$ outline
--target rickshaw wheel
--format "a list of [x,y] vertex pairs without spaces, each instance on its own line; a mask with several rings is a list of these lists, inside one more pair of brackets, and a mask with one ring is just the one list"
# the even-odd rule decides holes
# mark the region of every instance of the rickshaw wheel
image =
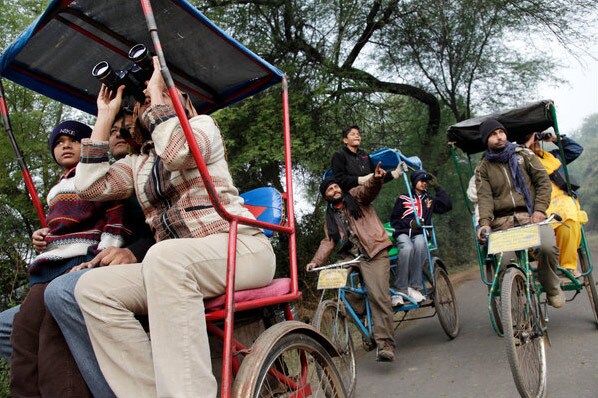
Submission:
[[[502,322],[502,318],[501,314],[502,308],[502,302],[500,293],[500,289],[503,276],[503,272],[501,271],[498,276],[499,282],[496,293],[499,294],[493,294],[490,300],[490,313],[493,318],[493,324],[497,333],[502,336],[504,332]],[[485,269],[486,281],[492,282],[496,269],[494,261],[488,261],[485,265]],[[488,286],[488,293],[490,294],[491,286]]]
[[502,300],[502,315],[507,355],[514,380],[521,397],[530,398],[543,397],[546,390],[546,365],[545,340],[541,330],[542,317],[535,292],[532,285],[528,301],[526,290],[526,277],[518,268],[512,267],[507,270],[503,279],[501,292]]
[[356,370],[354,345],[353,341],[351,323],[345,314],[344,306],[333,300],[327,300],[320,302],[314,316],[312,324],[319,331],[331,341],[337,349],[340,355],[339,357],[333,358],[344,384],[348,397],[352,396],[356,382]]
[[[596,284],[592,273],[590,273],[584,277],[584,285],[587,292],[590,304],[593,314],[598,326],[598,293],[596,288]],[[580,264],[581,272],[585,273],[589,270],[590,266],[589,260],[586,250],[578,249],[578,256]]]
[[441,326],[449,338],[453,339],[459,334],[459,318],[458,307],[455,294],[451,282],[445,269],[436,262],[435,261],[434,278],[435,283],[433,293],[433,301]]
[[342,380],[334,363],[329,353],[317,340],[305,333],[299,332],[292,332],[279,336],[267,336],[277,339],[274,343],[266,341],[263,347],[259,345],[259,338],[254,345],[252,351],[244,360],[235,379],[231,396],[238,398],[286,397],[297,396],[324,397],[347,397]]

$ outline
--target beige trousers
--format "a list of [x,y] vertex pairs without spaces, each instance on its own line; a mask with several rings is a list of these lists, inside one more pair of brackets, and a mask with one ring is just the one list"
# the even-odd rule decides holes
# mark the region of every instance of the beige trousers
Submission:
[[[205,238],[168,240],[157,243],[148,251],[142,264],[119,265],[101,268],[88,272],[80,278],[75,290],[76,297],[84,316],[98,362],[110,386],[118,397],[216,397],[217,383],[212,372],[203,300],[224,294],[226,284],[227,234],[215,234]],[[275,257],[270,242],[263,234],[254,236],[238,235],[237,247],[236,291],[265,286],[272,280],[275,269]],[[139,322],[135,319],[134,314],[148,314],[151,334],[151,341]]]

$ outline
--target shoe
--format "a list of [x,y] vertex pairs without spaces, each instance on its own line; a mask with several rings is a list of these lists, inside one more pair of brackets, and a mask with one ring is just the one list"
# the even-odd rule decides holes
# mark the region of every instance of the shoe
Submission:
[[548,304],[555,308],[560,308],[564,305],[566,301],[566,297],[563,291],[559,289],[558,293],[556,294],[551,295],[547,295],[547,298]]
[[378,348],[377,351],[377,361],[382,362],[390,362],[394,361],[395,354],[394,353],[394,347],[388,344],[384,344],[382,348]]
[[394,295],[391,297],[391,301],[392,307],[400,306],[404,305],[404,301],[402,296],[398,295]]
[[407,293],[409,297],[413,299],[416,303],[418,303],[425,300],[426,297],[421,293],[417,290],[410,287],[409,287]]

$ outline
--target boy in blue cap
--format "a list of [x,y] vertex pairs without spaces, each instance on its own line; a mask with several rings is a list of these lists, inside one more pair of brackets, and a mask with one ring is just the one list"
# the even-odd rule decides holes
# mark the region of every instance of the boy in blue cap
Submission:
[[47,221],[48,227],[35,231],[32,236],[34,249],[40,254],[28,266],[30,289],[14,319],[11,341],[13,349],[11,361],[11,374],[10,387],[12,396],[39,396],[84,397],[90,395],[58,326],[46,308],[44,302],[44,291],[49,282],[83,262],[91,260],[102,249],[112,246],[122,246],[125,232],[122,221],[124,215],[122,202],[105,203],[84,201],[78,198],[74,184],[75,169],[80,159],[80,141],[91,136],[91,127],[76,121],[63,121],[50,134],[49,145],[53,158],[65,171],[57,183],[49,192],[47,199],[48,208]]
[[[422,225],[431,225],[432,213],[441,214],[452,210],[452,204],[448,193],[439,186],[434,176],[424,170],[415,170],[410,177],[414,194],[412,201],[409,195],[400,195],[397,199],[391,217],[391,225],[395,230],[393,234],[399,250],[398,259],[398,266],[396,271],[395,288],[400,292],[410,297],[417,302],[423,301],[426,297],[419,291],[423,288],[422,281],[422,271],[427,255],[426,239],[423,235]],[[404,303],[401,296],[397,295],[392,298],[393,307]],[[430,185],[436,192],[435,196],[430,195],[427,190]]]

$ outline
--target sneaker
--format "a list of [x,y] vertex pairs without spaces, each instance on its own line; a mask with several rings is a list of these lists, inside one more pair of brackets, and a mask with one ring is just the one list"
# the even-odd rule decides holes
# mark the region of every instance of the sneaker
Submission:
[[391,297],[391,301],[392,307],[400,306],[404,305],[404,301],[402,296],[398,295],[394,295]]
[[410,287],[409,287],[407,292],[408,296],[412,298],[416,303],[418,303],[425,300],[425,296],[417,290]]
[[564,305],[566,301],[566,297],[563,291],[559,289],[558,293],[556,294],[551,295],[547,295],[547,298],[548,304],[555,308],[560,308]]
[[394,347],[388,344],[384,344],[382,348],[378,348],[377,351],[377,361],[382,362],[390,362],[394,361],[395,354],[394,353]]

